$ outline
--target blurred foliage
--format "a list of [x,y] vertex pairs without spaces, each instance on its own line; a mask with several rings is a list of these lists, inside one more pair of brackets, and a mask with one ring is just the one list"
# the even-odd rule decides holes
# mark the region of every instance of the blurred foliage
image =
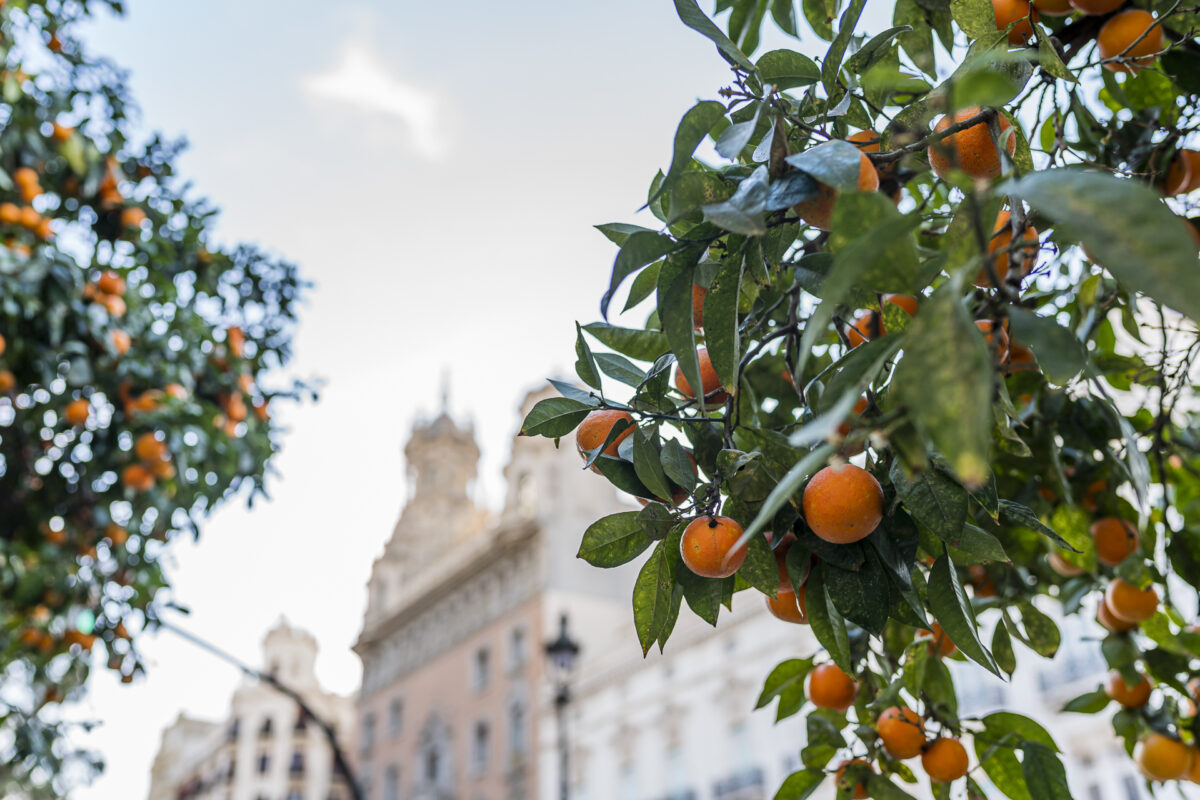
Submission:
[[[1200,579],[1200,451],[1195,364],[1200,301],[1196,207],[1200,72],[1195,9],[1159,0],[1037,2],[1041,15],[1022,0],[896,0],[893,27],[870,37],[859,29],[864,0],[719,0],[716,22],[692,0],[674,0],[682,22],[711,41],[732,69],[731,82],[685,112],[675,133],[671,162],[652,180],[646,200],[657,227],[613,223],[597,226],[619,249],[599,320],[578,328],[576,370],[585,388],[554,382],[563,396],[537,404],[522,431],[557,439],[577,430],[588,465],[647,507],[598,520],[584,535],[579,557],[610,568],[647,554],[633,593],[634,626],[643,649],[665,646],[684,604],[713,625],[737,592],[761,592],[780,618],[804,616],[823,650],[782,663],[768,679],[759,706],[778,700],[778,716],[807,715],[803,767],[781,786],[777,800],[801,799],[833,781],[846,799],[855,783],[875,798],[951,797],[950,782],[913,788],[919,773],[883,747],[877,717],[891,705],[909,706],[921,717],[923,742],[943,737],[973,741],[975,764],[955,797],[1070,798],[1056,744],[1039,724],[1013,712],[961,718],[947,657],[1005,677],[1027,658],[1054,658],[1063,641],[1056,619],[1099,612],[1111,629],[1094,628],[1104,659],[1132,687],[1148,675],[1147,701],[1121,709],[1099,687],[1067,706],[1085,714],[1118,707],[1112,727],[1148,778],[1187,778],[1176,767],[1200,769],[1196,697],[1200,636],[1192,625]],[[687,559],[688,525],[718,514],[731,519],[744,549],[729,577],[702,577]],[[857,681],[848,709],[815,700],[814,666],[833,663]],[[811,482],[850,461],[871,473],[880,495]],[[819,59],[785,47],[755,55],[768,25],[805,42],[828,41]],[[818,530],[838,514],[864,524],[842,541]],[[646,310],[645,325],[622,328],[608,321],[610,312]],[[921,764],[930,776],[961,773],[940,768],[926,744]]]
[[294,266],[246,245],[222,247],[207,235],[217,212],[174,172],[180,145],[157,137],[141,142],[135,135],[135,115],[122,74],[113,64],[88,54],[72,32],[73,23],[99,10],[122,11],[118,2],[7,0],[0,9],[0,387],[0,784],[3,796],[58,796],[100,767],[93,754],[74,751],[58,704],[83,691],[92,665],[104,666],[129,683],[144,670],[136,639],[172,601],[161,564],[165,543],[182,531],[197,535],[200,521],[231,496],[263,496],[266,470],[280,438],[269,407],[278,398],[297,398],[307,389],[301,384],[273,386],[267,378],[288,362],[302,283]]

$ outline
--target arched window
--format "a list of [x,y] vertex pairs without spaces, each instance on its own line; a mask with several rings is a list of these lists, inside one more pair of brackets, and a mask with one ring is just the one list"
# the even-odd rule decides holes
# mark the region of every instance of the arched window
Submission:
[[526,755],[527,741],[527,715],[525,705],[522,700],[517,699],[510,703],[508,709],[508,739],[510,756],[514,759],[518,759]]
[[273,732],[273,725],[271,717],[264,718],[264,720],[259,730],[259,734],[260,738],[266,738],[271,736]]

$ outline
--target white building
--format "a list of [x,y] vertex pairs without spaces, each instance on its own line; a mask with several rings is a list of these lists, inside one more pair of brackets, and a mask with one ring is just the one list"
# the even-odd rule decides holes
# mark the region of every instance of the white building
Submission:
[[[295,701],[266,683],[249,679],[235,691],[227,717],[218,723],[181,716],[162,734],[162,743],[152,767],[149,800],[345,800],[349,797],[344,780],[334,775],[332,749],[319,726],[303,714]],[[350,736],[354,719],[353,699],[322,691],[313,672],[318,648],[314,638],[281,622],[264,637],[262,669],[299,694],[315,715],[334,726],[341,742]]]

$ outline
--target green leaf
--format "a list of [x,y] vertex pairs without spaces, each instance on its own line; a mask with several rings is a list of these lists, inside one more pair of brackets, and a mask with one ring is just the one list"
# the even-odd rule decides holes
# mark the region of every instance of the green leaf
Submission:
[[1092,714],[1097,713],[1107,708],[1111,700],[1103,688],[1099,688],[1094,691],[1082,694],[1068,701],[1062,708],[1062,712]]
[[733,578],[717,579],[707,578],[696,575],[688,569],[678,569],[676,578],[683,591],[683,596],[694,613],[713,627],[717,624],[720,608],[726,597],[732,593]]
[[995,12],[991,3],[986,0],[951,0],[950,9],[954,20],[970,39],[977,39],[997,32]]
[[658,331],[631,329],[614,326],[599,321],[582,327],[603,344],[620,353],[640,361],[653,361],[670,349],[665,335]]
[[813,568],[806,584],[806,607],[812,631],[818,641],[838,666],[847,673],[852,673],[848,636],[843,618],[828,600],[825,584],[824,563]]
[[742,52],[700,9],[695,0],[674,0],[675,8],[680,19],[688,27],[710,39],[717,47],[720,53],[730,62],[742,67],[748,71],[753,71],[754,66]]
[[771,13],[772,17],[781,30],[794,37],[799,37],[799,32],[795,10],[794,0],[771,0]]
[[829,96],[833,97],[839,86],[838,77],[843,57],[867,0],[851,0],[850,5],[842,15],[839,21],[837,34],[827,51],[821,67],[822,82]]
[[962,272],[958,272],[923,304],[906,334],[905,352],[896,369],[892,385],[925,440],[947,459],[954,474],[967,487],[977,487],[985,481],[989,473],[992,420],[992,396],[995,377],[991,354],[961,300]]
[[602,352],[593,354],[593,361],[603,374],[624,384],[635,388],[641,385],[646,379],[645,373],[633,365],[628,359],[615,354]]
[[1001,521],[1018,524],[1028,528],[1049,538],[1061,547],[1077,553],[1081,551],[1065,538],[1042,522],[1033,510],[1022,504],[1009,500],[1000,500],[999,507]]
[[1073,800],[1068,784],[1065,769],[1060,759],[1050,748],[1035,742],[1025,742],[1023,746],[1024,756],[1022,763],[1022,771],[1027,785],[1037,787],[1038,800]]
[[741,259],[728,259],[714,279],[705,298],[704,309],[704,326],[706,345],[714,370],[724,386],[733,387],[737,385],[737,368],[741,356],[738,326],[738,306],[741,290],[742,264]]
[[615,260],[609,287],[603,296],[601,302],[601,314],[606,318],[611,301],[616,291],[624,280],[636,270],[658,259],[680,247],[679,243],[669,236],[647,231],[639,231],[631,234],[625,241]]
[[760,57],[757,63],[758,72],[763,83],[773,85],[778,91],[812,84],[820,80],[820,69],[810,58],[792,50],[779,49],[767,52]]
[[748,144],[758,125],[764,104],[760,102],[751,104],[755,110],[751,118],[734,123],[725,129],[716,139],[715,148],[718,154],[725,159],[736,160]]
[[831,23],[836,12],[836,4],[830,0],[802,0],[802,9],[806,19],[816,35],[827,41],[832,41],[834,34]]
[[593,566],[607,568],[615,567],[629,562],[646,550],[652,543],[638,520],[639,512],[630,511],[613,514],[602,518],[591,524],[585,532],[577,556]]
[[690,492],[696,487],[696,467],[690,455],[678,440],[670,439],[665,442],[662,449],[661,460],[664,471],[667,477],[677,485]]
[[960,580],[953,565],[947,556],[942,555],[935,562],[930,572],[928,599],[930,610],[947,635],[962,653],[998,676],[1000,672],[993,658],[980,641],[974,620]]
[[[715,172],[707,170],[688,170],[679,176],[670,189],[670,196],[668,224],[673,224],[694,214],[707,204],[717,203],[729,198],[737,188],[736,184]],[[634,289],[630,290],[631,299],[634,294]],[[639,285],[635,281],[635,289]]]
[[572,432],[593,409],[591,405],[565,397],[556,397],[539,401],[529,412],[522,423],[521,435],[528,436],[540,435],[549,438],[557,438]]
[[633,450],[632,455],[635,472],[644,485],[656,496],[665,500],[669,500],[671,496],[671,490],[661,463],[660,452],[650,434],[640,428],[636,428],[633,433]]
[[1061,643],[1061,634],[1053,620],[1039,610],[1029,600],[1022,600],[1017,605],[1022,617],[1022,624],[1028,644],[1040,655],[1046,658],[1053,658]]
[[768,174],[765,166],[760,166],[739,184],[737,189],[728,200],[702,206],[705,219],[727,231],[747,236],[761,236],[767,232],[765,213],[768,190]]
[[1048,73],[1053,76],[1071,83],[1078,82],[1075,74],[1064,63],[1058,54],[1050,38],[1041,25],[1034,24],[1033,27],[1037,41],[1038,58],[1040,66]]
[[881,634],[889,616],[889,595],[879,589],[886,585],[887,574],[874,549],[866,549],[863,563],[859,571],[849,571],[825,564],[826,590],[830,600],[845,618],[876,635]]
[[1052,318],[1039,316],[1030,311],[1014,306],[1009,309],[1010,333],[1015,340],[1030,347],[1046,375],[1052,382],[1061,386],[1067,386],[1086,364],[1087,354],[1082,344],[1071,331]]
[[590,349],[585,341],[581,327],[576,321],[577,338],[575,347],[577,356],[575,367],[577,374],[584,383],[598,390],[601,389],[601,380],[596,368],[596,364]]
[[674,590],[674,569],[676,556],[665,552],[671,539],[667,539],[657,545],[643,566],[635,582],[633,593],[633,606],[635,626],[644,656],[648,652],[666,626],[671,615],[672,597]]
[[777,563],[765,537],[760,535],[749,538],[746,558],[736,575],[748,584],[764,594],[774,597],[777,593],[779,582],[779,573]]
[[1001,711],[986,715],[982,720],[987,731],[995,737],[1007,734],[1014,734],[1021,739],[1039,744],[1049,749],[1054,753],[1060,752],[1049,732],[1031,718],[1013,712]]
[[[1179,218],[1163,203],[1158,193],[1142,182],[1073,169],[1051,169],[1029,175],[1000,188],[1020,197],[1070,236],[1081,241],[1098,262],[1124,284],[1196,320],[1200,320],[1200,271],[1197,267],[1196,246]],[[1121,209],[1122,225],[1098,225],[1094,222],[1114,207]]]
[[637,225],[617,222],[619,223],[609,223],[593,226],[598,230],[608,239],[619,247],[623,245],[628,238],[633,234],[638,232],[655,233],[654,230]]
[[[669,189],[689,165],[696,148],[725,116],[725,107],[716,101],[700,101],[685,113],[675,131],[672,159],[666,175],[648,202],[652,202]],[[676,6],[683,2],[690,2],[694,7],[694,0],[676,0]]]
[[834,271],[844,269],[846,263],[861,259],[867,266],[856,281],[860,287],[877,292],[908,292],[916,282],[921,268],[916,249],[916,241],[912,233],[922,221],[920,215],[906,216],[900,214],[891,199],[879,192],[853,192],[838,195],[834,205],[828,250],[835,254]]
[[840,140],[832,140],[787,157],[785,162],[840,193],[856,193],[861,166],[862,154],[854,144]]
[[793,773],[787,777],[774,796],[773,800],[808,800],[824,781],[826,776],[821,769],[805,769]]
[[753,708],[757,709],[762,708],[787,691],[796,687],[803,689],[804,682],[814,663],[812,658],[801,659],[793,658],[779,663],[766,678],[763,688]]
[[1008,746],[997,746],[977,736],[974,740],[974,746],[979,764],[993,784],[1012,800],[1032,800],[1021,766],[1012,748],[1019,744],[1015,740]]
[[956,549],[974,556],[984,561],[1010,562],[1009,557],[1000,541],[994,536],[983,529],[968,522],[963,528],[959,536],[945,541]]
[[890,471],[890,476],[902,503],[912,517],[928,528],[944,541],[950,541],[960,537],[967,518],[968,493],[957,483],[936,468],[930,468],[918,473],[909,480],[898,461],[894,461]]
[[876,773],[872,772],[866,776],[866,788],[869,796],[875,800],[915,800],[912,796],[900,788],[887,777]]
[[1011,639],[1006,626],[1001,622],[995,626],[992,641],[992,654],[1001,670],[1011,676],[1016,667],[1016,661]]

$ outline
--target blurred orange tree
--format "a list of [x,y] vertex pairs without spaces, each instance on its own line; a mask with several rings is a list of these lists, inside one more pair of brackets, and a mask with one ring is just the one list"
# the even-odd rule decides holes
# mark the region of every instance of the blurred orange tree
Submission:
[[[1097,646],[1112,670],[1105,684],[1069,703],[1070,713],[1113,712],[1112,727],[1149,781],[1200,780],[1196,606],[1200,575],[1200,439],[1195,362],[1200,296],[1195,190],[1200,189],[1198,9],[1160,0],[894,0],[890,28],[863,33],[864,0],[717,0],[721,28],[692,0],[673,0],[682,22],[711,41],[733,71],[730,83],[685,112],[675,132],[669,167],[653,178],[647,199],[653,227],[613,222],[598,227],[619,249],[598,321],[577,328],[576,371],[586,388],[555,382],[562,396],[540,402],[524,420],[523,433],[558,438],[575,431],[586,464],[646,507],[599,519],[584,532],[579,557],[608,568],[645,556],[633,593],[634,627],[643,650],[665,646],[684,605],[712,625],[738,592],[758,592],[781,621],[809,625],[822,650],[782,662],[767,679],[758,705],[777,703],[777,717],[806,716],[801,768],[785,781],[776,800],[800,800],[833,783],[839,798],[982,797],[1058,800],[1072,796],[1055,741],[1038,722],[1013,711],[963,717],[946,659],[961,659],[1000,678],[1017,670],[1018,651],[1053,659],[1063,639],[1056,618],[1095,613]],[[754,55],[770,22],[784,35],[825,44],[818,60],[788,47]],[[622,328],[608,321],[609,310],[647,308],[644,325]]]
[[224,500],[239,493],[251,501],[264,490],[264,478],[280,434],[268,409],[274,397],[298,397],[306,388],[297,382],[274,388],[263,379],[287,363],[302,284],[295,267],[249,246],[222,247],[208,236],[216,209],[190,191],[174,170],[180,144],[135,136],[131,100],[119,69],[86,53],[71,26],[98,9],[121,10],[117,0],[7,0],[0,9],[0,400],[0,792],[59,796],[68,765],[83,777],[100,765],[69,745],[56,704],[84,688],[92,663],[104,664],[128,683],[143,670],[136,639],[172,599],[160,562],[165,543],[184,530],[198,535],[198,523]]

